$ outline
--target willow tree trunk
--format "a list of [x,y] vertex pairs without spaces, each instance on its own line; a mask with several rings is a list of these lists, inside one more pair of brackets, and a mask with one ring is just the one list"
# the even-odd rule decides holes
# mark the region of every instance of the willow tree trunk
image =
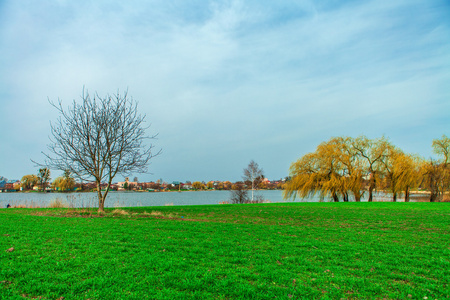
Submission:
[[432,190],[430,197],[430,202],[438,202],[439,199],[438,198],[439,196],[437,192],[433,192]]
[[362,197],[361,190],[357,189],[359,190],[354,190],[353,193],[355,198],[355,202],[360,202],[361,200],[361,195]]
[[334,202],[339,202],[339,199],[337,194],[336,193],[332,193],[332,197]]
[[408,187],[406,187],[405,192],[405,202],[410,202],[410,188]]
[[373,189],[372,184],[369,188],[369,195],[368,202],[373,202],[373,191],[374,187]]
[[369,197],[368,202],[373,202],[373,192],[376,186],[376,181],[375,176],[372,172],[369,188]]
[[345,202],[349,202],[349,197],[347,192],[344,192],[343,197],[343,201]]

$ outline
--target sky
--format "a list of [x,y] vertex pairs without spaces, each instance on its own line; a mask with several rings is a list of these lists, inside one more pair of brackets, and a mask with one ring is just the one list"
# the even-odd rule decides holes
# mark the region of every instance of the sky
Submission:
[[[130,175],[142,181],[178,181],[241,180],[243,170],[251,160],[257,162],[268,179],[279,179],[289,175],[289,165],[331,137],[365,135],[370,138],[385,136],[403,151],[433,158],[431,142],[445,134],[450,137],[450,4],[449,0],[335,1],[255,1],[162,0],[144,1],[50,1],[0,0],[0,176],[19,180],[24,174],[37,174],[38,168],[31,160],[42,162],[49,143],[50,123],[57,121],[58,113],[48,102],[60,99],[65,107],[80,99],[83,87],[102,96],[126,90],[138,102],[139,112],[146,115],[149,135],[159,134],[152,144],[163,152],[152,159],[148,173]],[[52,170],[53,179],[60,173]]]

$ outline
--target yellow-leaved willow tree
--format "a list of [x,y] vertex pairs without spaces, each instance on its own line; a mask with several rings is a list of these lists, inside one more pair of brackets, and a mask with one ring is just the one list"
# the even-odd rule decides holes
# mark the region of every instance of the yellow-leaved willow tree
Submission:
[[399,192],[405,192],[405,201],[409,201],[410,189],[417,186],[420,181],[420,160],[415,156],[403,153],[400,149],[396,148],[384,137],[376,139],[370,139],[364,136],[355,138],[347,137],[335,137],[326,142],[321,143],[314,152],[305,155],[290,165],[290,179],[285,186],[284,197],[289,198],[298,196],[302,198],[318,194],[321,198],[330,197],[337,203],[341,197],[346,203],[352,197],[356,202],[360,202],[366,190],[369,194],[368,201],[373,201],[373,193],[378,189],[390,190],[393,194],[393,200],[396,201]]

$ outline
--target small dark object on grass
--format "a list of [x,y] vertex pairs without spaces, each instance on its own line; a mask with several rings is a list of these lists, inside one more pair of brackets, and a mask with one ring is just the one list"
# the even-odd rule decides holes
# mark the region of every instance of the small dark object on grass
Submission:
[[10,208],[12,206],[8,203],[6,207],[6,208]]

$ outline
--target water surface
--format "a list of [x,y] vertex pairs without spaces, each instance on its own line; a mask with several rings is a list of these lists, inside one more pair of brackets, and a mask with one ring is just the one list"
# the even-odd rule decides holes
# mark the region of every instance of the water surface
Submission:
[[[200,191],[178,192],[113,192],[109,193],[106,200],[105,207],[126,207],[149,206],[180,205],[197,205],[218,204],[226,201],[230,202],[231,191]],[[0,193],[0,208],[4,208],[8,203],[11,205],[25,205],[28,207],[47,207],[54,199],[59,199],[71,207],[98,207],[98,200],[96,192],[78,193],[47,193],[25,192],[14,192],[10,193]],[[318,196],[314,196],[302,199],[302,198],[283,200],[282,190],[263,190],[258,192],[265,199],[269,202],[274,203],[287,201],[288,202],[330,202],[332,198],[326,198],[322,199]],[[392,201],[392,195],[383,193],[376,193],[374,199],[376,201]],[[421,198],[414,194],[410,196],[412,202],[424,200]],[[362,199],[362,201],[367,201],[367,192]],[[403,201],[402,196],[399,196],[398,201]]]

